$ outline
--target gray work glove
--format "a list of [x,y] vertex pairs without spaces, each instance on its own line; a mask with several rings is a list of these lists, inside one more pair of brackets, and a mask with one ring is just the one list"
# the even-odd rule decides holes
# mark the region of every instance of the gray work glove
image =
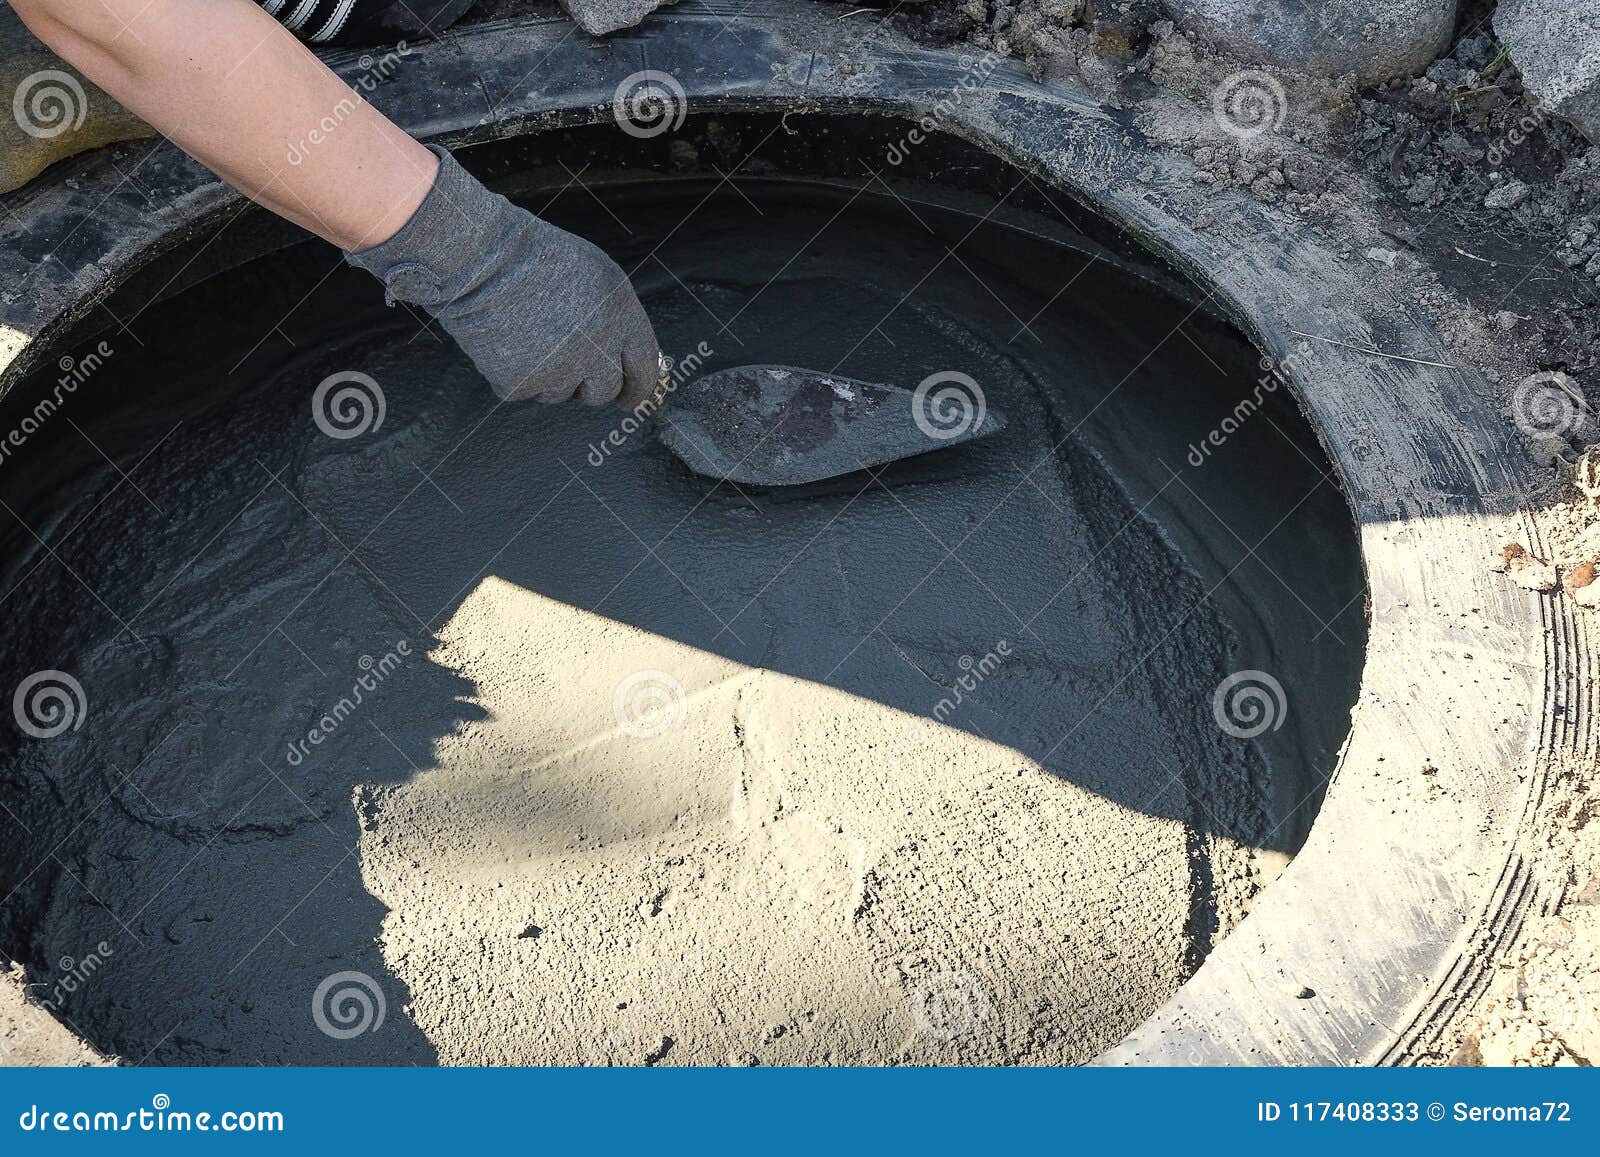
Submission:
[[439,321],[501,397],[511,400],[567,401],[575,395],[591,406],[617,401],[632,409],[657,387],[660,357],[652,326],[623,270],[594,245],[535,217],[487,188],[463,169],[445,150],[430,146],[440,160],[435,184],[410,220],[387,242],[346,256],[346,261],[375,275],[386,284],[388,298],[420,306]]

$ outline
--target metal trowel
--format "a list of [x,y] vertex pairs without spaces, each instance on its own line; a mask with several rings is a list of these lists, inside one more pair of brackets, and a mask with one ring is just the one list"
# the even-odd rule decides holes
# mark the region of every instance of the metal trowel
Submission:
[[985,437],[1004,428],[1005,418],[985,406],[982,393],[971,379],[959,374],[934,375],[915,391],[791,366],[761,364],[740,366],[710,373],[675,388],[661,410],[660,437],[664,444],[697,474],[739,483],[767,486],[790,486],[819,481]]

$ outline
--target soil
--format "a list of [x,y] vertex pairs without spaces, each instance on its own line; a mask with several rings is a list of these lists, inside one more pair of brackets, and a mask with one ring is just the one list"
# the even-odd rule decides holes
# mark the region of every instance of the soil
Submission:
[[1211,106],[1221,85],[1244,67],[1163,21],[1148,3],[1113,4],[1098,18],[1087,5],[1046,0],[1001,4],[972,0],[932,0],[896,13],[890,22],[923,43],[959,43],[1023,59],[1040,78],[1075,83],[1134,113],[1147,133],[1195,158],[1197,181],[1216,188],[1239,188],[1314,226],[1348,231],[1351,255],[1389,269],[1413,260],[1444,276],[1451,293],[1492,320],[1493,328],[1479,362],[1514,383],[1531,371],[1559,369],[1581,376],[1597,368],[1600,328],[1600,149],[1566,121],[1541,113],[1491,29],[1494,0],[1474,0],[1464,5],[1451,49],[1422,73],[1371,86],[1321,81],[1263,68],[1282,91],[1270,94],[1276,130],[1248,136],[1227,132]]

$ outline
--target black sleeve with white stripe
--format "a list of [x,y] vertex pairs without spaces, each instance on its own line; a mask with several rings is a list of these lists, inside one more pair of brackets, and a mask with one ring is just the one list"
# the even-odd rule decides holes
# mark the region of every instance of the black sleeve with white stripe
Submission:
[[348,23],[359,0],[258,0],[261,6],[289,30],[307,42],[316,44],[333,43]]
[[346,44],[374,44],[401,39],[434,35],[441,32],[469,9],[474,0],[255,0],[265,11],[301,39],[313,45]]

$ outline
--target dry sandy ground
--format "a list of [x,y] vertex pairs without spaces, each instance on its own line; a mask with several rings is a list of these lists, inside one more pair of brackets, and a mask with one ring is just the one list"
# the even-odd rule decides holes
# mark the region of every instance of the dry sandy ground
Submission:
[[1592,1065],[1600,1060],[1600,920],[1600,878],[1595,878],[1561,915],[1534,918],[1514,952],[1507,954],[1454,1059],[1454,1063],[1499,1066]]
[[103,1059],[66,1027],[44,1010],[27,1002],[24,992],[24,977],[21,969],[14,967],[0,974],[0,1065],[51,1066],[78,1066],[104,1063]]
[[1590,824],[1594,811],[1591,769],[1586,769],[1551,811],[1550,839],[1545,852],[1545,866],[1564,893],[1549,913],[1533,916],[1500,960],[1492,984],[1462,1032],[1451,1063],[1500,1066],[1593,1065],[1600,1062],[1600,834]]
[[[1451,1063],[1495,1065],[1592,1065],[1600,1061],[1600,828],[1592,823],[1600,809],[1593,764],[1564,767],[1549,792],[1538,819],[1543,841],[1537,848],[1537,868],[1551,901],[1545,911],[1533,914],[1511,943],[1503,946],[1489,990],[1457,1032]],[[1590,500],[1556,503],[1539,516],[1548,528],[1550,558],[1526,557],[1523,567],[1508,567],[1507,578],[1525,585],[1549,585],[1545,598],[1576,598],[1595,615],[1592,587],[1569,589],[1570,581],[1600,554],[1600,512]]]
[[[869,701],[676,645],[490,579],[454,615],[437,657],[473,678],[494,716],[441,745],[439,766],[373,797],[374,827],[362,839],[363,876],[392,913],[383,929],[385,955],[416,996],[412,1014],[449,1063],[823,1063],[1068,1061],[1112,1042],[1160,985],[1177,983],[1184,911],[1168,899],[1188,886],[1183,826],[1106,804],[995,744]],[[619,674],[652,668],[684,687],[684,702],[641,717],[645,737],[617,724],[611,705]],[[435,983],[456,974],[476,977],[468,990]],[[1131,893],[1121,882],[1135,875],[1149,884]]]

